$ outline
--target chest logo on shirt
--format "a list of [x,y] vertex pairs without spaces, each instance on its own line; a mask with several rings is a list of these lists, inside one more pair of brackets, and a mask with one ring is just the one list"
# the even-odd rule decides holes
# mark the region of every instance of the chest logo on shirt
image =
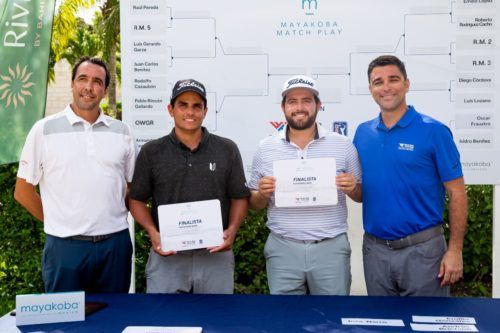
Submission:
[[398,150],[410,151],[414,151],[414,145],[412,144],[403,143],[399,143],[398,148]]
[[216,167],[216,163],[214,161],[213,163],[209,163],[209,170],[214,171],[215,171]]

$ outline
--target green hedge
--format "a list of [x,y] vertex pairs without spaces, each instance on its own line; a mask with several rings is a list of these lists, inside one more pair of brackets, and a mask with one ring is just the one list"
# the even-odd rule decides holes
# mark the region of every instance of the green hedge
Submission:
[[[42,223],[36,221],[19,205],[13,200],[13,192],[17,169],[16,165],[0,165],[0,314],[14,307],[15,294],[43,292],[40,264],[44,238]],[[476,296],[491,296],[492,252],[492,186],[468,186],[469,210],[469,226],[465,241],[464,252],[465,277],[463,282],[452,289],[453,295]],[[263,252],[264,245],[268,232],[265,226],[265,212],[250,212],[239,233],[234,246],[236,266],[235,275],[236,293],[268,293]],[[149,250],[149,240],[146,233],[140,227],[136,227],[136,292],[145,292],[144,270]]]
[[44,241],[43,224],[30,216],[13,198],[13,193],[16,177],[17,165],[5,165],[0,167],[0,305],[1,315],[14,306],[16,293],[30,293],[43,291],[43,285],[41,277],[41,253]]
[[[493,186],[480,186],[467,186],[468,206],[468,227],[464,242],[463,254],[464,262],[464,278],[462,282],[452,286],[452,293],[456,295],[465,296],[480,296],[491,297],[492,289],[492,264],[493,200]],[[444,220],[448,220],[447,210],[446,208]]]

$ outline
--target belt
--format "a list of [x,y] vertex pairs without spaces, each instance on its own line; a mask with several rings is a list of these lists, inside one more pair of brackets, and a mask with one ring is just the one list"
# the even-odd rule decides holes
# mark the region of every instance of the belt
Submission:
[[407,236],[403,238],[394,240],[384,240],[365,232],[365,236],[377,243],[385,245],[391,249],[395,250],[405,248],[412,245],[421,243],[429,240],[435,237],[443,234],[443,229],[441,225],[438,225],[413,234]]
[[121,232],[123,232],[123,230],[121,231],[103,235],[90,236],[86,235],[78,235],[67,237],[64,238],[70,240],[87,241],[95,243],[103,241],[112,237]]
[[300,240],[284,236],[273,233],[276,237],[286,240],[291,241],[298,243],[305,244],[315,244],[328,240],[333,238],[326,238],[315,240]]

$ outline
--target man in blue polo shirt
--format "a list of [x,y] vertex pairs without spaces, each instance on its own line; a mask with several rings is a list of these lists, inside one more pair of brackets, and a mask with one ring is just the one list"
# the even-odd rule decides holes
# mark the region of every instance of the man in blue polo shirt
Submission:
[[[459,155],[450,131],[445,125],[416,111],[414,107],[406,104],[405,98],[410,86],[404,65],[397,57],[385,55],[374,59],[368,67],[369,88],[373,98],[380,108],[380,114],[374,119],[361,124],[356,131],[354,142],[359,154],[363,175],[362,179],[364,236],[363,243],[363,254],[365,279],[369,295],[434,296],[449,296],[449,284],[457,282],[463,275],[462,249],[467,219],[467,200]],[[445,193],[449,195],[449,215],[450,237],[447,249],[442,229]]]

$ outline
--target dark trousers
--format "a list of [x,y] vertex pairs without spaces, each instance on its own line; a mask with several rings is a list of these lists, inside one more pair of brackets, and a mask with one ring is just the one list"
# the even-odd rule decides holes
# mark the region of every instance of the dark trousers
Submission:
[[85,291],[89,293],[123,293],[128,292],[130,286],[132,246],[130,235],[127,228],[104,240],[97,242],[64,238],[47,235],[42,257],[42,274],[46,292]]

